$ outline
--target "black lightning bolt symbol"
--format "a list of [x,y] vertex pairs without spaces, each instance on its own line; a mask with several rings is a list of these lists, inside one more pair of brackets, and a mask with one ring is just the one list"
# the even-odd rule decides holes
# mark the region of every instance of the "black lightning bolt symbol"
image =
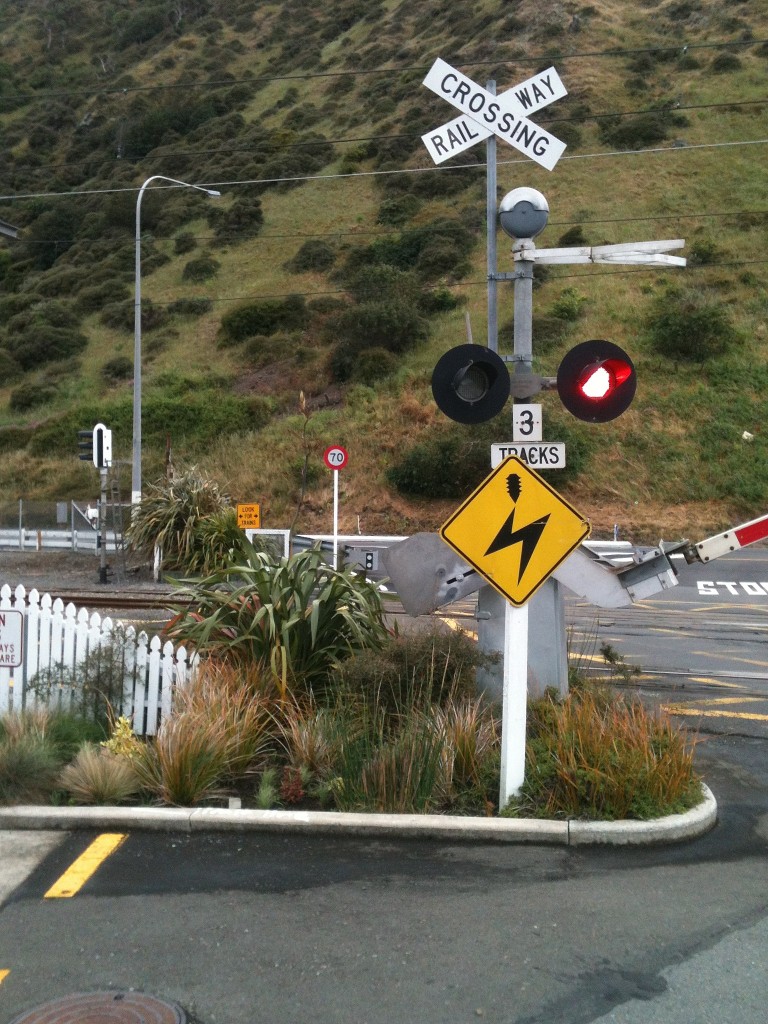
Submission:
[[[521,559],[518,580],[519,584],[526,569],[548,520],[551,514],[545,515],[517,530],[513,530],[515,511],[514,506],[512,511],[485,553],[487,555],[504,549],[516,543],[521,543]],[[518,474],[510,474],[507,478],[507,490],[514,504],[517,500],[521,491],[521,482]]]

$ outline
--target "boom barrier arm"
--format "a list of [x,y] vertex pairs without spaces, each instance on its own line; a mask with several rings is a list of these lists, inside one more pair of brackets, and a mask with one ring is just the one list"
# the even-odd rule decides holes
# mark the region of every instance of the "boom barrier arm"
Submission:
[[682,552],[689,563],[699,562],[705,563],[731,552],[768,538],[768,515],[764,515],[692,545],[688,545]]
[[[625,606],[676,586],[678,573],[672,561],[673,556],[682,556],[688,564],[707,563],[726,554],[768,538],[768,514],[696,543],[685,540],[672,544],[661,543],[655,548],[642,552],[635,549],[632,565],[618,567],[599,557],[582,545],[554,570],[553,577],[570,590],[599,607],[612,608]],[[426,614],[471,594],[487,584],[485,580],[450,549],[437,534],[420,533],[390,546],[382,553],[385,567],[407,613],[413,616]]]

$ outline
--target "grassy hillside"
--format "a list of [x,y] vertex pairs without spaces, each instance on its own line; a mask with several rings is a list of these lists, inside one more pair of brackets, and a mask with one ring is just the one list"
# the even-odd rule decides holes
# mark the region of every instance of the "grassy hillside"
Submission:
[[[6,500],[96,496],[96,471],[76,458],[76,431],[101,419],[113,428],[120,490],[130,494],[135,218],[138,189],[153,174],[219,189],[220,200],[158,180],[141,201],[144,480],[161,477],[168,443],[176,466],[200,465],[237,501],[260,501],[264,525],[329,531],[332,479],[320,456],[330,442],[347,445],[351,461],[341,478],[341,529],[396,533],[435,528],[489,469],[489,445],[510,438],[509,411],[481,427],[459,427],[437,410],[430,391],[431,370],[443,351],[466,340],[467,316],[475,343],[486,339],[485,147],[479,146],[435,169],[419,136],[453,117],[450,107],[420,84],[437,55],[480,82],[494,79],[501,90],[554,63],[569,93],[534,118],[569,146],[553,173],[498,144],[498,197],[523,184],[545,193],[552,211],[540,247],[685,237],[687,269],[564,266],[537,270],[534,298],[534,370],[552,376],[563,354],[578,341],[605,337],[627,348],[637,365],[639,393],[629,411],[608,425],[585,425],[564,412],[555,393],[542,394],[545,438],[567,442],[569,468],[549,478],[602,534],[618,522],[625,537],[697,537],[765,511],[768,504],[765,228],[768,3],[713,0],[598,0],[589,6],[552,0],[486,0],[467,6],[436,0],[289,0],[283,3],[220,0],[0,0],[0,220],[21,229],[17,239],[0,236],[0,482]],[[500,287],[501,352],[512,351],[512,285]],[[511,270],[510,239],[499,233],[499,270]]]

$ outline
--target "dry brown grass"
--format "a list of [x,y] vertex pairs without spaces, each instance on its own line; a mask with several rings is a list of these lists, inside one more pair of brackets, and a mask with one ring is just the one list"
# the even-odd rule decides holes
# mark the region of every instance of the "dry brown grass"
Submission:
[[77,803],[104,805],[121,804],[136,794],[141,787],[140,779],[132,760],[128,757],[117,755],[102,747],[88,743],[83,745],[72,762],[64,767],[59,778],[59,785],[68,792]]

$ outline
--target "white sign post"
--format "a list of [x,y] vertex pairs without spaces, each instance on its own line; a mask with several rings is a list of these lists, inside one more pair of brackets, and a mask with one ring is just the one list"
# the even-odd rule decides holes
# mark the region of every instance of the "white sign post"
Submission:
[[345,467],[348,461],[348,451],[340,445],[332,445],[326,449],[323,456],[326,466],[333,471],[334,486],[333,491],[333,568],[338,570],[338,510],[339,496],[338,471]]

